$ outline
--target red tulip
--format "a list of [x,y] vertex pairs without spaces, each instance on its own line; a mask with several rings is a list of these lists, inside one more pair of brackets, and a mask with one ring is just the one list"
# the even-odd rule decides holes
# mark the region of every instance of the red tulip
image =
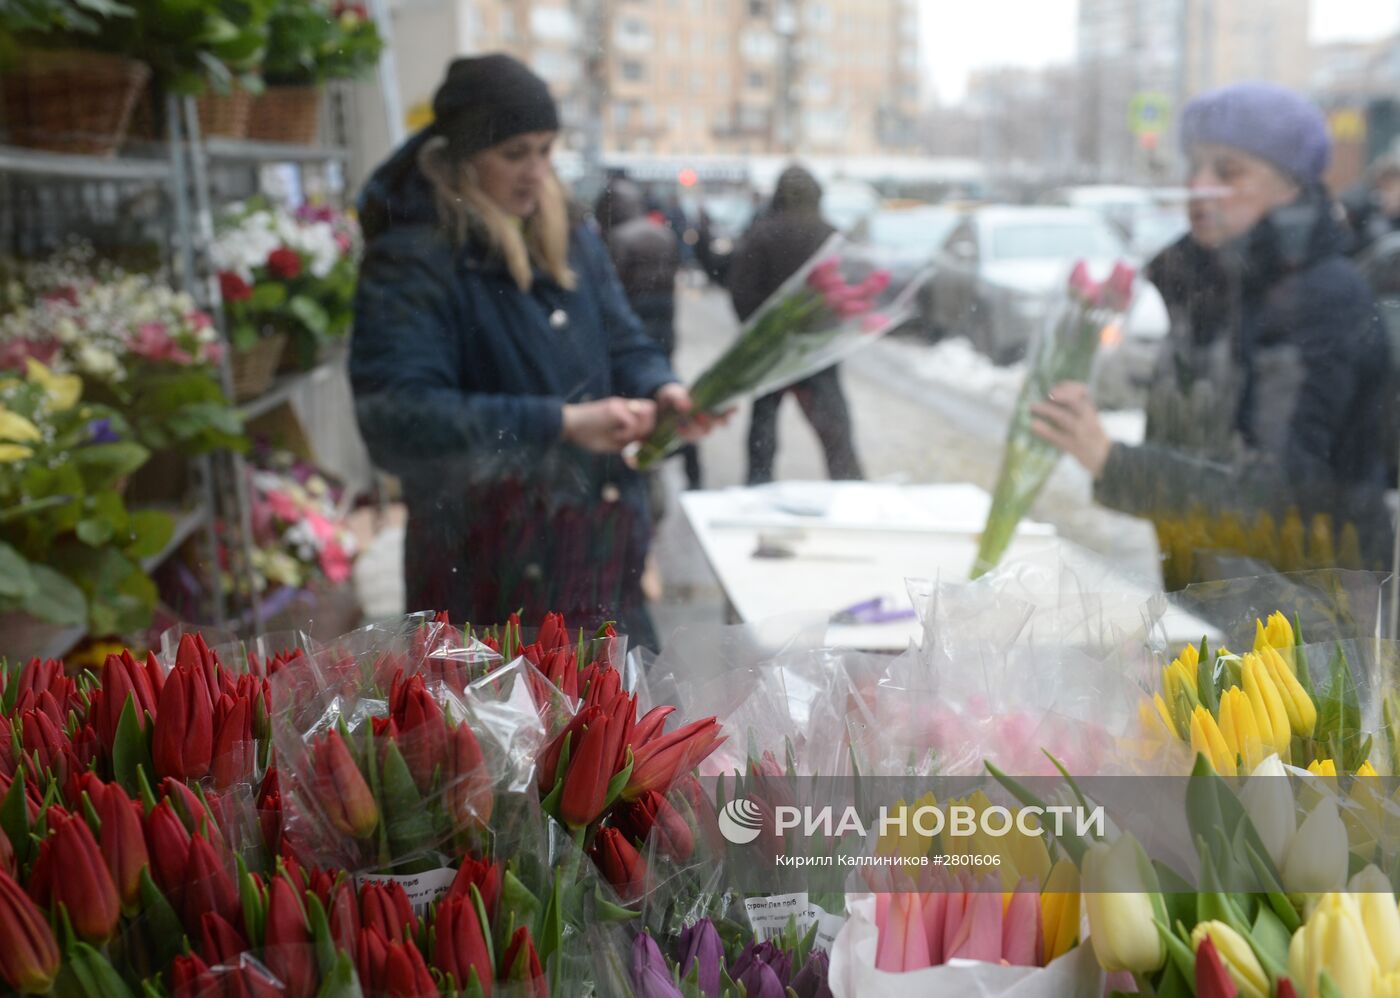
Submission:
[[348,878],[342,878],[332,889],[326,905],[328,922],[331,936],[338,951],[354,952],[357,939],[360,933],[361,925],[354,887]]
[[406,893],[401,885],[392,881],[372,881],[362,886],[360,900],[360,919],[362,927],[378,929],[388,940],[400,940],[410,937],[417,932],[417,922]]
[[357,949],[357,968],[361,985],[365,993],[388,998],[436,998],[439,992],[417,947],[409,943],[388,941],[377,929],[367,928],[360,933]]
[[1236,998],[1238,991],[1209,935],[1205,935],[1196,951],[1195,978],[1197,998]]
[[514,932],[501,961],[500,976],[503,981],[524,984],[521,994],[527,998],[548,998],[548,984],[528,930],[524,925]]
[[103,745],[110,751],[114,743],[121,715],[128,701],[133,700],[138,724],[143,730],[149,718],[155,715],[158,705],[157,694],[151,678],[152,658],[146,666],[139,665],[127,650],[120,655],[109,655],[102,669],[100,690],[94,695],[94,712],[97,731]]
[[1276,993],[1276,998],[1299,998],[1299,997],[1289,978],[1282,978],[1278,981]]
[[57,944],[46,918],[8,873],[0,872],[0,977],[11,987],[22,993],[36,994],[47,993],[56,979],[60,965],[60,956]]
[[222,693],[214,711],[214,736],[211,751],[211,774],[216,788],[221,790],[250,778],[254,767],[253,706],[245,696],[236,698]]
[[236,273],[228,271],[221,271],[218,275],[221,296],[224,302],[233,303],[246,300],[251,296],[252,290],[250,285]]
[[197,674],[203,681],[211,704],[224,692],[232,693],[234,689],[218,658],[199,633],[182,635],[177,649],[175,670]]
[[240,954],[248,950],[248,945],[240,929],[220,914],[211,911],[204,914],[200,919],[201,955],[210,965],[231,964],[235,962]]
[[[21,669],[17,684],[17,693],[13,709],[15,714],[31,709],[43,709],[56,724],[63,725],[67,707],[76,692],[76,683],[65,674],[63,662],[56,660],[42,660],[35,658]],[[43,698],[47,692],[48,700]]]
[[259,793],[257,804],[259,826],[264,846],[269,853],[276,854],[281,853],[282,823],[282,813],[278,772],[276,768],[272,766],[265,775]]
[[141,871],[148,866],[149,858],[141,821],[142,812],[139,804],[129,798],[121,787],[115,784],[104,785],[94,778],[91,783],[97,785],[88,791],[101,824],[99,844],[102,855],[117,888],[124,910],[130,913],[139,908]]
[[12,844],[4,831],[0,828],[0,873],[13,876],[16,872],[16,860]]
[[444,896],[444,900],[451,897],[470,897],[470,887],[475,886],[482,899],[488,919],[494,919],[501,888],[501,870],[499,864],[493,862],[477,860],[469,856],[463,858],[453,882]]
[[725,739],[714,716],[684,726],[669,734],[657,736],[645,743],[634,747],[634,764],[628,783],[622,794],[623,799],[631,800],[648,790],[667,791],[678,776],[691,771],[712,752]]
[[694,852],[694,838],[690,827],[682,816],[665,797],[655,791],[648,791],[633,801],[618,808],[611,819],[614,825],[630,839],[645,844],[649,836],[655,835],[658,848],[664,853],[679,862],[687,861]]
[[672,706],[659,706],[652,709],[638,721],[634,728],[632,742],[634,746],[640,746],[653,740],[662,733],[666,719],[677,709]]
[[[212,751],[213,707],[204,678],[192,669],[178,666],[166,679],[159,701],[152,739],[152,756],[157,775],[182,780],[198,780],[208,775]],[[187,634],[180,644],[183,653],[190,638]]]
[[70,744],[60,725],[41,709],[33,708],[20,713],[21,743],[24,751],[31,759],[37,773],[50,773],[60,785],[66,784],[72,760],[72,752]]
[[605,827],[600,830],[590,853],[597,867],[623,900],[628,902],[638,899],[645,892],[647,871],[644,861],[638,852],[617,829]]
[[231,922],[239,919],[241,909],[237,886],[218,853],[201,834],[195,833],[191,839],[186,870],[187,881],[183,899],[183,911],[185,926],[192,932],[198,927],[204,914],[213,912]]
[[317,987],[317,974],[311,936],[301,902],[291,884],[284,876],[274,876],[269,887],[264,937],[264,961],[268,967],[283,983],[290,998],[314,995]]
[[159,790],[164,799],[169,800],[177,815],[191,834],[198,832],[215,845],[222,848],[224,844],[222,832],[223,825],[214,809],[219,803],[219,798],[210,792],[203,798],[179,779],[167,778],[160,782]]
[[378,807],[366,782],[338,731],[332,730],[321,737],[313,750],[313,783],[318,800],[337,830],[355,838],[366,838],[373,834],[379,822]]
[[389,701],[390,715],[398,730],[397,742],[416,784],[421,792],[426,793],[431,789],[435,772],[447,763],[447,749],[448,729],[442,709],[427,691],[421,675],[414,675],[405,682],[396,677],[391,688]]
[[556,770],[561,757],[563,739],[569,738],[570,755],[567,767],[562,776],[563,785],[558,807],[560,820],[573,829],[585,827],[598,819],[608,804],[608,783],[625,764],[629,738],[635,716],[635,700],[624,694],[620,694],[605,706],[584,706],[545,754],[546,766],[553,765]]
[[494,976],[488,944],[474,904],[471,899],[459,896],[443,901],[438,908],[435,925],[435,942],[433,954],[433,966],[453,978],[457,989],[468,990],[473,973],[480,984],[484,996],[490,994]]
[[169,800],[160,802],[145,818],[146,845],[153,878],[162,891],[170,894],[183,889],[188,863],[191,839],[189,832],[176,814]]
[[495,791],[490,771],[487,767],[479,742],[468,724],[463,723],[452,729],[448,742],[450,768],[444,777],[446,784],[444,789],[446,808],[458,828],[489,824],[494,807]]
[[42,842],[31,878],[31,889],[38,903],[66,908],[75,931],[84,940],[97,943],[105,942],[115,929],[121,912],[121,902],[114,882],[91,830],[81,818],[71,815],[51,822],[51,834]]

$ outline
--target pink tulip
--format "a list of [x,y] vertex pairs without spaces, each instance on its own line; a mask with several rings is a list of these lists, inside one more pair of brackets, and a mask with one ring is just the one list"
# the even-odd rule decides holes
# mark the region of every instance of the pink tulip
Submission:
[[1002,956],[1003,918],[1002,898],[1000,891],[985,890],[969,892],[967,906],[961,922],[944,954],[945,960],[964,959],[995,963],[1000,961]]
[[1042,911],[1039,895],[1024,884],[1013,895],[1005,911],[1002,932],[1002,959],[1014,966],[1040,966],[1043,947]]
[[930,961],[930,965],[941,965],[944,961],[943,955],[944,951],[943,946],[945,927],[947,918],[949,894],[937,891],[924,893],[922,897],[924,922]]
[[1071,294],[1087,302],[1093,303],[1098,298],[1100,285],[1090,277],[1087,263],[1080,259],[1074,266],[1069,278],[1068,285]]
[[876,312],[872,312],[864,316],[860,324],[861,333],[874,333],[880,331],[889,321],[888,316],[883,313]]
[[905,892],[890,896],[886,921],[879,925],[877,912],[878,943],[875,964],[878,971],[899,972],[923,969],[931,965],[926,931],[923,920],[923,906],[919,895]]
[[954,891],[946,894],[946,899],[941,951],[943,962],[947,961],[952,953],[958,932],[967,914],[971,897],[966,891]]
[[1134,268],[1118,261],[1107,281],[1099,289],[1099,302],[1106,307],[1125,312],[1132,302],[1136,272]]

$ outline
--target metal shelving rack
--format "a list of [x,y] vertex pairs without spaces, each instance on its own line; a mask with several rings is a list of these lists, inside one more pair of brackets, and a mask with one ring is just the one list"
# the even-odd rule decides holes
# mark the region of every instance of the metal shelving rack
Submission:
[[[13,198],[11,207],[39,215],[57,203],[81,215],[88,203],[99,203],[120,219],[129,203],[119,191],[162,191],[169,202],[168,213],[153,212],[149,225],[165,229],[165,243],[176,286],[192,294],[224,329],[219,285],[208,255],[214,235],[213,214],[216,197],[211,180],[211,168],[253,169],[280,163],[338,168],[348,160],[347,145],[297,146],[201,137],[194,98],[169,98],[166,106],[170,135],[165,143],[147,145],[145,155],[109,157],[61,154],[0,145],[0,204]],[[262,632],[261,608],[253,586],[251,520],[246,464],[240,454],[230,453],[193,458],[195,502],[187,508],[165,509],[177,518],[172,537],[163,549],[142,562],[148,572],[161,566],[194,535],[201,535],[210,578],[213,624],[222,627],[228,619],[246,621],[255,635]],[[247,421],[286,405],[299,387],[325,377],[336,356],[313,370],[279,379],[269,392],[237,407]],[[218,522],[233,528],[229,539],[234,571],[244,584],[225,594],[220,576]],[[84,627],[55,630],[44,650],[45,657],[62,657],[86,636]],[[0,211],[0,243],[19,246],[23,211]],[[226,392],[233,397],[227,350],[219,373]],[[20,204],[11,178],[19,178],[33,204]],[[48,245],[59,245],[63,232],[46,233]],[[84,189],[75,194],[65,190],[77,185]],[[239,608],[230,613],[226,598]],[[344,131],[343,113],[337,120]]]

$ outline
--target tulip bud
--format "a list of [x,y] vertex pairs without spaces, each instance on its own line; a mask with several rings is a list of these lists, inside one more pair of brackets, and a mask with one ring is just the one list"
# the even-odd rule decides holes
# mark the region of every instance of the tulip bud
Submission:
[[120,916],[121,902],[111,875],[88,825],[76,815],[53,821],[51,835],[41,843],[36,869],[44,866],[44,873],[36,872],[33,879],[42,886],[39,902],[65,906],[75,931],[84,941],[104,943],[115,929]]
[[402,940],[410,937],[417,932],[417,922],[406,893],[401,885],[392,881],[373,881],[364,885],[360,893],[361,926],[378,929],[388,940]]
[[714,716],[689,723],[671,733],[659,736],[644,744],[634,746],[634,764],[627,786],[623,791],[623,799],[634,799],[649,789],[666,793],[679,775],[688,773],[713,752],[725,739]]
[[470,888],[474,886],[481,897],[488,919],[494,918],[497,904],[501,890],[501,868],[497,863],[476,860],[469,856],[462,858],[457,874],[444,897],[462,896],[470,897]]
[[1239,990],[1226,967],[1208,933],[1196,946],[1195,982],[1197,998],[1237,998]]
[[1278,653],[1291,672],[1296,672],[1295,655],[1295,637],[1293,629],[1287,617],[1282,612],[1275,612],[1268,617],[1267,623],[1256,620],[1256,636],[1253,649],[1258,653],[1269,647]]
[[1157,931],[1156,922],[1165,922],[1165,911],[1150,864],[1137,841],[1127,834],[1110,844],[1098,842],[1085,851],[1082,867],[1083,900],[1090,925],[1090,941],[1101,966],[1106,970],[1149,973],[1159,968],[1166,958],[1165,946]]
[[203,996],[220,993],[219,983],[211,972],[208,964],[197,955],[189,954],[175,957],[171,965],[171,987],[174,998],[203,998]]
[[629,902],[640,898],[645,891],[647,871],[642,857],[618,830],[605,826],[599,832],[590,853],[597,867],[623,900]]
[[724,945],[713,923],[708,917],[682,931],[677,942],[680,976],[684,981],[694,969],[701,993],[712,998],[720,994],[721,982],[725,964],[725,952]]
[[682,992],[676,987],[668,964],[656,943],[647,932],[641,932],[633,940],[630,968],[631,981],[637,998],[683,998]]
[[1229,926],[1222,922],[1213,920],[1199,923],[1190,935],[1193,951],[1198,949],[1207,937],[1211,940],[1229,975],[1245,998],[1269,998],[1270,990],[1269,979],[1249,943]]
[[494,786],[479,743],[469,726],[464,722],[450,732],[448,748],[451,766],[443,778],[447,781],[445,787],[446,809],[459,829],[488,825],[494,808]]
[[236,699],[223,693],[215,709],[214,720],[214,736],[211,749],[211,774],[216,789],[222,790],[236,783],[248,780],[253,774],[255,745],[252,726],[252,705],[246,697]]
[[1382,974],[1389,974],[1400,970],[1400,914],[1390,880],[1375,865],[1370,865],[1354,875],[1348,885],[1348,891],[1354,895],[1372,953]]
[[366,995],[412,996],[416,998],[431,998],[439,992],[417,947],[410,943],[387,940],[377,929],[367,928],[361,931],[356,952],[356,964],[362,989]]
[[480,923],[474,903],[471,898],[458,896],[442,902],[437,912],[434,936],[433,965],[444,973],[451,976],[459,990],[469,990],[473,975],[485,994],[489,995],[494,977],[489,948],[485,935],[486,929]]
[[612,820],[614,825],[630,839],[645,844],[651,835],[655,833],[658,849],[680,863],[688,860],[694,851],[694,839],[690,827],[665,797],[655,791],[648,791],[636,800],[618,808]]
[[43,994],[51,990],[60,969],[60,953],[48,921],[10,875],[0,871],[0,978],[22,994]]
[[548,998],[548,985],[536,950],[527,928],[521,925],[513,934],[501,961],[500,976],[503,981],[525,985],[522,990],[523,998]]
[[390,692],[390,716],[397,727],[400,750],[420,792],[428,793],[432,786],[434,773],[447,764],[447,724],[441,708],[427,691],[422,676],[416,675],[401,684],[397,677]]
[[1355,899],[1343,893],[1325,894],[1306,923],[1295,932],[1289,947],[1288,961],[1289,977],[1305,998],[1320,998],[1320,977],[1325,971],[1341,995],[1351,998],[1366,998],[1372,994],[1372,983],[1380,972],[1371,951]]
[[138,803],[128,798],[120,786],[112,783],[93,799],[101,825],[99,844],[104,859],[116,885],[124,910],[131,914],[139,907],[141,871],[148,865],[148,853],[141,823],[141,811]]
[[291,884],[284,876],[274,876],[269,886],[264,935],[264,959],[268,967],[283,983],[290,998],[300,998],[316,994],[317,974],[311,936],[301,902]]
[[191,839],[188,831],[175,813],[169,799],[161,802],[146,816],[145,825],[147,851],[154,881],[162,890],[168,894],[184,889]]
[[187,880],[183,902],[184,925],[193,933],[197,929],[204,914],[212,912],[231,922],[238,919],[241,911],[237,887],[220,857],[203,835],[197,833],[191,838],[186,869]]
[[1325,796],[1318,803],[1299,828],[1290,845],[1281,873],[1283,889],[1292,892],[1318,893],[1343,889],[1347,880],[1348,858],[1347,833],[1333,797]]
[[1286,771],[1277,755],[1271,755],[1254,769],[1240,793],[1241,802],[1275,866],[1281,869],[1296,831],[1295,802]]
[[1291,724],[1284,705],[1281,692],[1270,676],[1267,668],[1257,654],[1246,654],[1243,659],[1243,687],[1256,716],[1260,719],[1261,729],[1267,721],[1269,736],[1266,740],[1285,761],[1289,759],[1292,733]]
[[[177,667],[167,678],[161,694],[152,739],[152,756],[157,775],[182,780],[199,780],[208,774],[212,752],[213,720],[212,702],[202,676],[190,670]],[[190,636],[186,635],[181,644],[182,652]]]
[[38,773],[49,772],[60,786],[66,785],[72,760],[72,753],[69,741],[61,726],[42,710],[35,708],[20,713],[21,744],[26,754],[31,758]]
[[342,877],[331,890],[326,906],[330,935],[338,950],[349,953],[354,953],[361,926],[357,901],[352,883],[348,877]]
[[201,956],[211,965],[230,964],[237,960],[238,956],[249,948],[240,930],[222,916],[213,912],[207,912],[200,918]]
[[1317,711],[1314,702],[1297,678],[1293,669],[1276,649],[1267,647],[1258,651],[1259,657],[1279,691],[1294,735],[1309,737],[1314,733],[1317,717]]
[[373,834],[379,823],[379,811],[371,791],[338,731],[332,730],[321,737],[313,751],[314,784],[317,799],[338,831],[356,838],[366,838]]

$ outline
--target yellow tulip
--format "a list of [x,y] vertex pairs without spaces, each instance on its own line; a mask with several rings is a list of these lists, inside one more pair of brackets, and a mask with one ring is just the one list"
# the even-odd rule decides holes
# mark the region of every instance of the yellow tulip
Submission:
[[1256,717],[1266,718],[1271,732],[1271,744],[1284,763],[1290,762],[1291,725],[1280,692],[1257,654],[1245,654],[1243,661],[1243,683]]
[[1267,624],[1261,621],[1256,621],[1257,626],[1254,651],[1259,652],[1268,647],[1278,651],[1292,672],[1296,670],[1293,652],[1295,645],[1295,636],[1291,623],[1282,612],[1274,612],[1268,617]]
[[1357,770],[1355,775],[1359,777],[1377,777],[1379,774],[1368,760],[1364,761]]
[[1305,924],[1296,931],[1290,944],[1288,957],[1289,977],[1303,998],[1320,998],[1319,981],[1325,970],[1340,993],[1348,998],[1372,998],[1374,984],[1379,975],[1379,969],[1367,939],[1364,926],[1355,899],[1345,893],[1330,893],[1323,896]]
[[22,443],[40,442],[43,438],[41,431],[28,419],[18,414],[0,407],[0,440]]
[[1237,774],[1235,754],[1226,742],[1216,720],[1204,706],[1198,706],[1192,715],[1190,730],[1190,744],[1193,752],[1205,755],[1217,773],[1232,776]]
[[1110,844],[1099,841],[1084,853],[1082,880],[1083,901],[1090,928],[1090,940],[1099,963],[1105,970],[1149,973],[1161,967],[1166,958],[1165,944],[1157,933],[1156,920],[1166,915],[1160,896],[1150,892],[1144,871],[1150,871],[1150,864],[1137,841],[1127,834]]
[[1219,721],[1220,730],[1227,746],[1242,759],[1245,768],[1251,772],[1268,754],[1265,750],[1265,734],[1246,694],[1238,687],[1233,687],[1222,694]]
[[0,443],[0,464],[10,464],[27,458],[32,455],[32,449],[18,444]]
[[33,358],[27,358],[27,378],[40,385],[48,397],[48,408],[52,411],[64,411],[77,404],[81,397],[83,385],[81,378],[75,375],[55,375],[44,365]]
[[1314,760],[1309,763],[1306,770],[1311,774],[1322,777],[1335,779],[1337,775],[1337,770],[1334,762],[1331,758],[1322,760]]
[[1061,857],[1051,869],[1041,896],[1043,943],[1044,948],[1043,963],[1047,964],[1070,950],[1078,937],[1080,918],[1079,871],[1067,857]]
[[1270,981],[1249,943],[1227,924],[1219,921],[1207,921],[1198,924],[1192,931],[1190,939],[1193,952],[1198,949],[1205,937],[1209,936],[1230,976],[1244,998],[1270,998]]
[[1372,953],[1381,974],[1387,974],[1400,971],[1400,914],[1389,878],[1372,864],[1351,878],[1347,889],[1355,899]]
[[1400,998],[1400,972],[1394,972],[1387,974],[1382,974],[1377,978],[1375,988],[1373,992],[1373,998]]
[[[1173,737],[1180,738],[1179,729],[1161,695],[1154,692],[1153,699],[1153,708],[1155,708],[1156,715]],[[1152,711],[1147,709],[1144,702],[1142,716],[1143,726],[1150,730],[1154,726]]]
[[1279,691],[1294,734],[1304,737],[1312,736],[1318,713],[1312,699],[1302,687],[1292,669],[1274,648],[1266,647],[1257,653]]

